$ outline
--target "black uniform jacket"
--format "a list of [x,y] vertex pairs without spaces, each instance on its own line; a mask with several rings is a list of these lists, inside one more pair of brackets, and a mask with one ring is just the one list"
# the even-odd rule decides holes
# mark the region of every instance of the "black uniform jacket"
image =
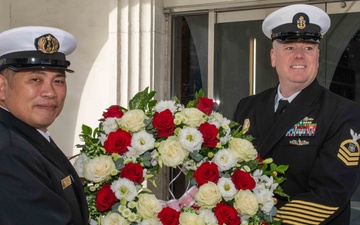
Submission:
[[83,225],[88,224],[89,217],[87,207],[86,199],[81,182],[74,169],[66,157],[56,145],[45,138],[34,128],[29,126],[16,118],[4,109],[0,108],[0,215],[0,225]]
[[276,219],[283,219],[283,224],[322,224],[345,225],[349,224],[350,210],[350,199],[358,184],[360,176],[359,161],[360,123],[360,106],[349,100],[336,95],[318,84],[317,80],[300,92],[298,96],[290,103],[277,122],[274,122],[274,104],[277,88],[273,88],[256,95],[245,98],[240,101],[234,114],[234,120],[242,124],[245,119],[250,119],[249,133],[255,138],[254,142],[257,149],[262,158],[272,158],[277,165],[283,164],[290,165],[285,175],[287,180],[281,185],[284,191],[291,196],[291,202],[279,198],[278,209]]

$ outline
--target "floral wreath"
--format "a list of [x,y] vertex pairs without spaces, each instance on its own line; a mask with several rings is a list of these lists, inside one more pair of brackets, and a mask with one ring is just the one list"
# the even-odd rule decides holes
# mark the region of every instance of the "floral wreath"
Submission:
[[[250,126],[249,120],[242,126],[224,117],[219,113],[212,110],[216,104],[213,100],[205,97],[202,89],[196,95],[196,99],[183,106],[176,97],[171,101],[157,101],[153,99],[155,92],[147,89],[138,93],[129,101],[129,109],[116,105],[110,106],[102,115],[99,126],[93,129],[83,124],[80,137],[84,144],[76,145],[81,149],[74,166],[84,185],[92,224],[110,225],[121,224],[162,225],[201,225],[274,224],[281,224],[271,219],[276,213],[274,194],[286,196],[279,185],[285,179],[276,175],[283,174],[289,166],[273,164],[272,159],[262,160],[253,145],[251,136],[245,134]],[[192,185],[180,199],[160,200],[143,185],[144,181],[149,181],[156,187],[156,175],[163,166],[177,168],[187,175]]]

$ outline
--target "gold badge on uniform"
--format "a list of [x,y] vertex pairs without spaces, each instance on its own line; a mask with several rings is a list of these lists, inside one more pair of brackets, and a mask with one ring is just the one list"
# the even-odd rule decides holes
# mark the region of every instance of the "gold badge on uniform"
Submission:
[[36,38],[35,43],[35,45],[36,49],[46,54],[50,54],[58,52],[59,48],[59,44],[58,40],[52,35],[50,34],[46,34]]
[[64,189],[71,185],[72,183],[70,175],[68,175],[68,176],[61,180],[61,184],[63,189]]
[[306,21],[304,17],[302,16],[301,15],[297,21],[297,25],[298,29],[305,29],[306,27]]
[[360,139],[360,134],[355,133],[352,129],[350,129],[350,133],[352,137],[352,139],[348,139],[343,141],[340,145],[338,155],[337,155],[340,160],[345,164],[348,166],[357,166],[359,162],[359,158],[360,154],[359,149],[359,145],[357,141],[358,140]]

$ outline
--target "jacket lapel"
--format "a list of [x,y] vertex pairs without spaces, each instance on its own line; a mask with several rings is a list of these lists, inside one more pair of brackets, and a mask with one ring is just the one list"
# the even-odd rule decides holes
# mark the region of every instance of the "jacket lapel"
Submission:
[[[267,131],[266,134],[262,134],[263,140],[258,150],[262,157],[266,156],[273,148],[277,144],[280,139],[284,137],[287,131],[299,121],[306,117],[309,113],[315,109],[314,102],[321,93],[318,82],[316,80],[306,88],[291,102],[283,113],[280,120],[274,123],[274,101],[275,95],[271,96],[272,100],[272,105],[267,107],[272,109],[272,113],[271,118],[268,112],[267,113],[268,118],[269,118],[266,124],[269,126],[269,129],[264,129]],[[264,112],[256,112],[263,115]],[[259,119],[263,120],[266,118],[261,118]]]

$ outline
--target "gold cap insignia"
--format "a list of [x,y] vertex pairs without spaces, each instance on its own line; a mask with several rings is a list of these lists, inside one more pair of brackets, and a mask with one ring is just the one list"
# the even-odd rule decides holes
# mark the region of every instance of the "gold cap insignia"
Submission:
[[306,21],[303,16],[300,16],[298,20],[297,21],[297,28],[301,29],[305,29],[306,27]]
[[46,35],[41,36],[35,40],[35,45],[36,49],[46,54],[50,54],[58,52],[59,48],[59,42],[53,35],[49,34],[44,34]]

